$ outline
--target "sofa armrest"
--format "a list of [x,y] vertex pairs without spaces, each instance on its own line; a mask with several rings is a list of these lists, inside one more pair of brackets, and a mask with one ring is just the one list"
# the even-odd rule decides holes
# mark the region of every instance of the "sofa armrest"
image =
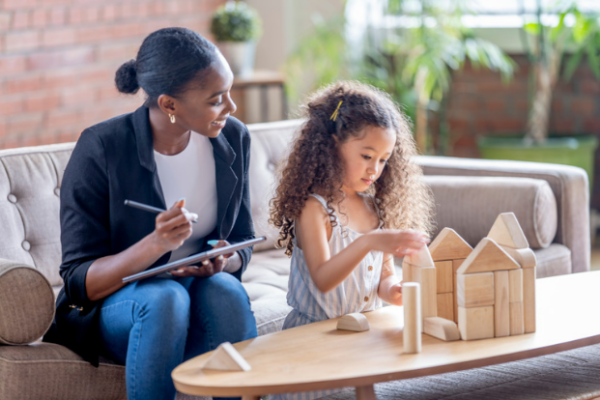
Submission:
[[475,176],[520,177],[542,179],[548,182],[554,194],[557,204],[557,233],[553,243],[561,243],[571,250],[573,272],[582,272],[590,270],[590,253],[591,255],[589,216],[589,190],[587,173],[582,169],[577,167],[555,164],[500,160],[492,160],[429,156],[418,156],[415,160],[423,169],[424,175]]

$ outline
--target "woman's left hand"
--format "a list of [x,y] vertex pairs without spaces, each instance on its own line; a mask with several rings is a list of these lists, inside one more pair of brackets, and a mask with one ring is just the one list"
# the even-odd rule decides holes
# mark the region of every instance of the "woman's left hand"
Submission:
[[[231,253],[219,256],[211,260],[205,260],[198,266],[189,266],[181,267],[175,270],[171,271],[171,274],[177,277],[209,277],[223,271],[223,270],[227,264],[229,258],[236,253]],[[226,240],[219,240],[217,244],[213,245],[214,249],[230,245]]]

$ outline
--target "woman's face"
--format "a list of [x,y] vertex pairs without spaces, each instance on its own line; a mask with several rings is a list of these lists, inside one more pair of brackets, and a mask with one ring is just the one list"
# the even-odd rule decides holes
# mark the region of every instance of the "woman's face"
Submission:
[[221,54],[217,51],[217,60],[212,63],[203,77],[203,85],[199,87],[191,84],[191,88],[179,96],[176,115],[177,123],[186,130],[191,130],[211,138],[217,137],[225,125],[229,115],[235,112],[237,108],[230,96],[230,90],[233,83],[233,74],[228,64]]

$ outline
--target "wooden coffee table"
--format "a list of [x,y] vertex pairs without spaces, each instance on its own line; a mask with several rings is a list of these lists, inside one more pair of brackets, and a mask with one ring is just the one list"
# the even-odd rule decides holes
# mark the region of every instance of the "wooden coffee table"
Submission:
[[255,400],[259,395],[350,387],[355,387],[358,399],[375,399],[373,383],[424,376],[485,366],[529,358],[600,343],[600,319],[592,312],[600,302],[600,271],[538,279],[536,283],[537,321],[537,333],[499,338],[471,341],[444,342],[428,335],[422,334],[422,352],[417,354],[403,354],[403,307],[390,306],[365,314],[372,328],[365,332],[336,331],[337,318],[258,337],[234,345],[253,368],[247,372],[228,372],[200,369],[211,353],[207,353],[183,363],[173,371],[172,376],[177,390],[192,395],[223,396],[240,396]]

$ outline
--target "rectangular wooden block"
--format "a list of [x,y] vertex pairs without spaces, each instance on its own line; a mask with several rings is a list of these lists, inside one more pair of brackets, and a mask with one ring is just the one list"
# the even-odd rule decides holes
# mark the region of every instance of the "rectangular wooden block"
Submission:
[[458,325],[462,340],[471,340],[493,338],[494,336],[494,306],[479,307],[471,308],[465,308],[458,306]]
[[437,316],[437,302],[436,279],[436,268],[434,267],[422,268],[411,265],[411,275],[414,281],[420,283],[421,287],[421,310],[422,318],[435,317]]
[[527,268],[523,269],[523,299],[524,317],[525,333],[531,333],[536,331],[536,303],[535,294],[536,272],[536,267],[532,268]]
[[454,314],[454,297],[453,293],[442,293],[437,295],[437,303],[438,317],[440,317],[451,321],[455,321]]
[[466,308],[488,306],[494,305],[494,299],[495,295],[494,290],[494,272],[485,272],[481,273],[467,274],[457,274],[457,290],[458,306]]
[[453,279],[452,275],[453,271],[453,261],[439,261],[435,263],[437,279],[437,293],[449,293],[453,292]]
[[525,334],[524,324],[523,302],[518,302],[516,303],[510,303],[510,336],[516,335]]
[[510,335],[510,324],[509,291],[509,271],[498,271],[494,272],[494,290],[495,294],[494,315],[495,337],[502,337]]
[[454,308],[454,322],[458,323],[458,312],[457,289],[457,271],[461,265],[464,260],[465,259],[457,259],[452,261],[453,269],[452,273],[453,277],[453,290],[454,302],[453,300]]
[[523,269],[518,269],[514,270],[509,270],[509,303],[523,302]]

